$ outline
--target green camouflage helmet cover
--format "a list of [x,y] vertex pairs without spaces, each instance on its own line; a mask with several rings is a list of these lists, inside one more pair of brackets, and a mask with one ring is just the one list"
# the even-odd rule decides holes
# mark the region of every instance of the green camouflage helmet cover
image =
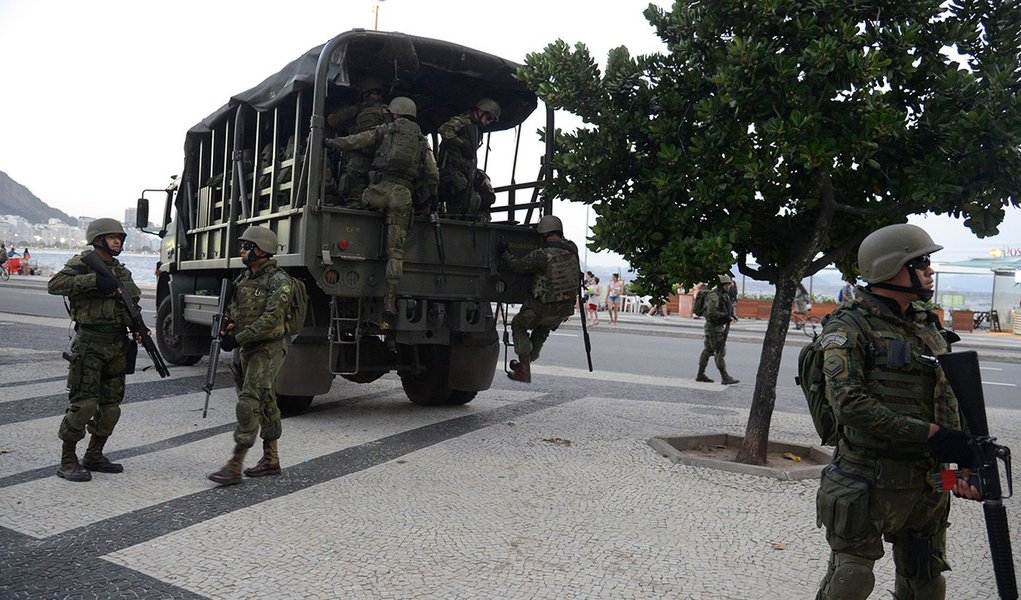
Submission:
[[733,280],[729,275],[725,274],[722,274],[718,276],[719,282],[721,285],[724,284],[733,284]]
[[250,226],[238,239],[253,242],[259,249],[268,254],[272,255],[276,253],[278,248],[278,239],[275,233],[266,227],[258,226]]
[[406,97],[394,97],[390,103],[388,109],[392,114],[413,117],[417,117],[417,107],[413,100]]
[[942,246],[936,244],[925,230],[913,224],[895,224],[877,230],[866,237],[862,242],[858,251],[858,264],[863,280],[869,283],[877,283],[891,279],[899,273],[902,267],[912,259],[941,250]]
[[476,103],[476,108],[481,111],[490,113],[494,118],[495,120],[499,120],[501,113],[501,108],[498,103],[490,98],[483,98]]
[[91,222],[88,227],[86,234],[87,242],[90,246],[99,237],[112,234],[117,234],[125,238],[126,234],[121,223],[115,219],[111,218],[100,218]]
[[381,95],[385,95],[385,90],[382,82],[378,79],[369,77],[355,85],[355,87],[361,97],[372,91],[378,91]]
[[554,232],[563,232],[563,227],[562,222],[558,217],[551,215],[546,215],[541,217],[537,225],[537,232],[540,234],[544,234]]

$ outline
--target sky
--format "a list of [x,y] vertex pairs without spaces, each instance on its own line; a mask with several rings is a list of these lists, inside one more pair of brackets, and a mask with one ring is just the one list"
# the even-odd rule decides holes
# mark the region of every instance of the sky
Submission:
[[[351,28],[373,29],[375,0],[298,0],[287,4],[262,0],[186,0],[141,2],[137,0],[0,0],[0,82],[0,168],[48,204],[73,216],[122,217],[144,188],[163,188],[182,166],[184,132],[236,94],[253,86],[311,48]],[[642,14],[647,0],[594,3],[589,0],[521,0],[511,3],[485,3],[456,0],[384,0],[378,3],[378,28],[454,42],[520,62],[555,39],[584,43],[602,64],[609,49],[625,44],[633,55],[663,50],[661,44]],[[952,260],[987,256],[992,247],[1021,247],[1021,209],[1012,209],[998,237],[980,241],[959,223],[947,218],[912,218],[946,248],[941,259]],[[564,220],[566,236],[582,244],[593,217],[583,205],[559,201],[553,211]],[[617,253],[583,251],[589,267],[626,265]],[[526,138],[542,125],[541,109],[522,130]],[[571,127],[571,117],[560,114],[557,125]],[[667,8],[669,0],[657,0],[653,3]]]

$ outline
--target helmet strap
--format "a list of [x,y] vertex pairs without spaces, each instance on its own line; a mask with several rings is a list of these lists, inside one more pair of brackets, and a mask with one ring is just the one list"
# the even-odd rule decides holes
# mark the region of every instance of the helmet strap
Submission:
[[913,294],[917,296],[921,301],[927,302],[933,298],[934,291],[923,287],[916,273],[913,269],[909,269],[912,286],[902,286],[884,282],[870,283],[866,288],[876,288]]
[[[109,245],[106,239],[105,235],[98,238],[102,241],[98,246],[94,241],[92,246],[100,248],[110,255],[112,257],[118,256],[121,252],[121,250],[113,250]],[[123,246],[123,240],[122,243]]]

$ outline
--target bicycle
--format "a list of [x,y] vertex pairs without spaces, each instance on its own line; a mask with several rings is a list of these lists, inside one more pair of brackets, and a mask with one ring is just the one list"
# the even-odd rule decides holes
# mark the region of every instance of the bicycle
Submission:
[[806,336],[813,339],[822,329],[821,319],[817,316],[811,316],[806,314],[792,313],[791,323],[795,325],[795,329],[803,331]]
[[10,276],[10,270],[5,264],[0,266],[0,278],[4,281],[9,280]]

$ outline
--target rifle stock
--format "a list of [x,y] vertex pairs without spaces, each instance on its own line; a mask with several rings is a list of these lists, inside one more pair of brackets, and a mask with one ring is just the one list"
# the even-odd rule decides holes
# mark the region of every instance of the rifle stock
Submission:
[[142,344],[161,378],[169,377],[169,370],[164,360],[152,339],[148,328],[145,324],[141,314],[121,282],[96,252],[92,252],[82,256],[83,262],[97,272],[98,276],[112,279],[118,287],[116,295],[128,313],[131,320],[130,330],[140,337]]
[[231,294],[231,283],[228,278],[224,278],[221,283],[221,289],[218,301],[217,311],[212,320],[211,327],[211,342],[208,360],[206,378],[202,389],[205,393],[205,399],[202,416],[206,419],[211,392],[214,388],[222,341],[221,332],[225,327],[227,317],[225,313]]
[[[942,354],[937,358],[947,377],[956,396],[972,437],[970,441],[975,457],[970,483],[981,491],[984,514],[997,588],[1001,599],[1017,600],[1018,593],[1007,519],[1003,499],[1012,496],[1012,478],[1010,452],[1008,447],[996,443],[996,438],[989,435],[988,422],[984,402],[977,353],[972,351]],[[1001,483],[998,461],[1004,462],[1007,482],[1007,495],[1003,494]]]

